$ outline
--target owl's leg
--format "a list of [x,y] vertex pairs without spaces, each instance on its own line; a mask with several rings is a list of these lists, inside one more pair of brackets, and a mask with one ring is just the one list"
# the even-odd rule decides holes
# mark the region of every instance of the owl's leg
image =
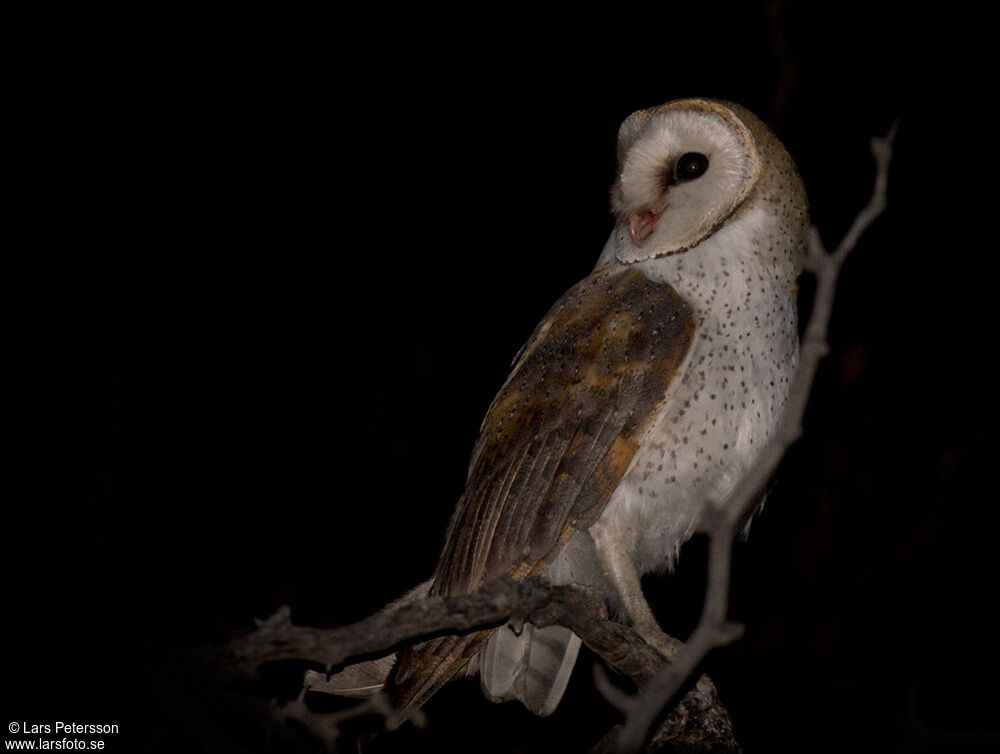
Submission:
[[617,591],[622,600],[626,612],[632,621],[634,630],[648,643],[668,659],[674,655],[681,642],[663,632],[642,592],[640,577],[629,555],[627,547],[621,534],[606,526],[595,524],[589,528],[589,533],[594,542],[597,554],[605,574]]

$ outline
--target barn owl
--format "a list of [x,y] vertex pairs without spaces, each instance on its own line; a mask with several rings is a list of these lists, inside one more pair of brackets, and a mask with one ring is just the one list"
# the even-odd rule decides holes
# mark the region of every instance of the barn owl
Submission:
[[[467,484],[448,529],[445,546],[430,587],[415,594],[450,595],[471,592],[486,580],[507,574],[517,580],[539,573],[555,584],[580,583],[601,589],[619,616],[657,647],[665,639],[641,594],[640,575],[670,567],[684,542],[698,530],[707,500],[724,500],[775,430],[798,359],[796,283],[804,255],[808,208],[802,182],[785,148],[759,119],[739,105],[707,99],[685,99],[633,113],[620,126],[617,145],[618,167],[610,198],[616,223],[592,273],[558,300],[534,331],[485,417],[469,468]],[[582,642],[569,629],[526,625],[518,634],[508,626],[467,635],[437,638],[401,652],[385,683],[392,699],[404,710],[420,706],[447,681],[465,669],[478,670],[485,695],[494,700],[518,699],[538,715],[552,713],[563,694]]]

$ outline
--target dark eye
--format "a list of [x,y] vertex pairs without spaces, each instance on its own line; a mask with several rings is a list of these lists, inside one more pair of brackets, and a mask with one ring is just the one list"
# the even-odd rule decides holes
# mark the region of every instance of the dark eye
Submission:
[[678,181],[688,181],[696,179],[704,174],[708,168],[709,164],[708,157],[700,153],[689,152],[682,155],[677,161],[675,173]]

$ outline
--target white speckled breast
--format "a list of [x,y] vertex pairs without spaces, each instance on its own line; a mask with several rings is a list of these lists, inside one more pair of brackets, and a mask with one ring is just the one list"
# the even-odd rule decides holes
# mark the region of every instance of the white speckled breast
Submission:
[[797,318],[794,290],[777,267],[761,261],[774,255],[757,253],[761,243],[774,244],[770,226],[776,219],[761,209],[736,216],[726,227],[688,252],[639,263],[649,278],[670,283],[697,312],[697,331],[681,374],[671,386],[669,397],[600,520],[633,537],[634,559],[640,573],[668,566],[685,540],[697,529],[706,497],[723,500],[773,432],[787,395],[797,360]]
[[[656,420],[600,518],[600,523],[617,529],[629,545],[638,573],[670,568],[682,544],[697,530],[707,498],[723,500],[769,439],[779,420],[797,362],[798,347],[795,281],[788,278],[790,265],[775,262],[794,253],[802,238],[774,231],[782,219],[763,208],[738,212],[726,226],[689,251],[635,264],[653,280],[668,282],[696,311],[697,329],[693,343]],[[552,582],[604,583],[604,576],[598,569],[589,536],[577,536],[552,564],[547,573]],[[609,263],[617,244],[629,242],[620,228],[609,240],[598,266]]]

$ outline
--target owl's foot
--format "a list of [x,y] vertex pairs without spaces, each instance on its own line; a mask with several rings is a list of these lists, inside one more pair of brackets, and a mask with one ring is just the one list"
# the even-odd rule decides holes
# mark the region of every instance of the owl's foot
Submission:
[[[645,642],[655,649],[668,660],[673,658],[682,643],[677,639],[665,633],[654,619],[650,622],[634,622],[633,628]],[[649,605],[643,600],[647,610]]]

